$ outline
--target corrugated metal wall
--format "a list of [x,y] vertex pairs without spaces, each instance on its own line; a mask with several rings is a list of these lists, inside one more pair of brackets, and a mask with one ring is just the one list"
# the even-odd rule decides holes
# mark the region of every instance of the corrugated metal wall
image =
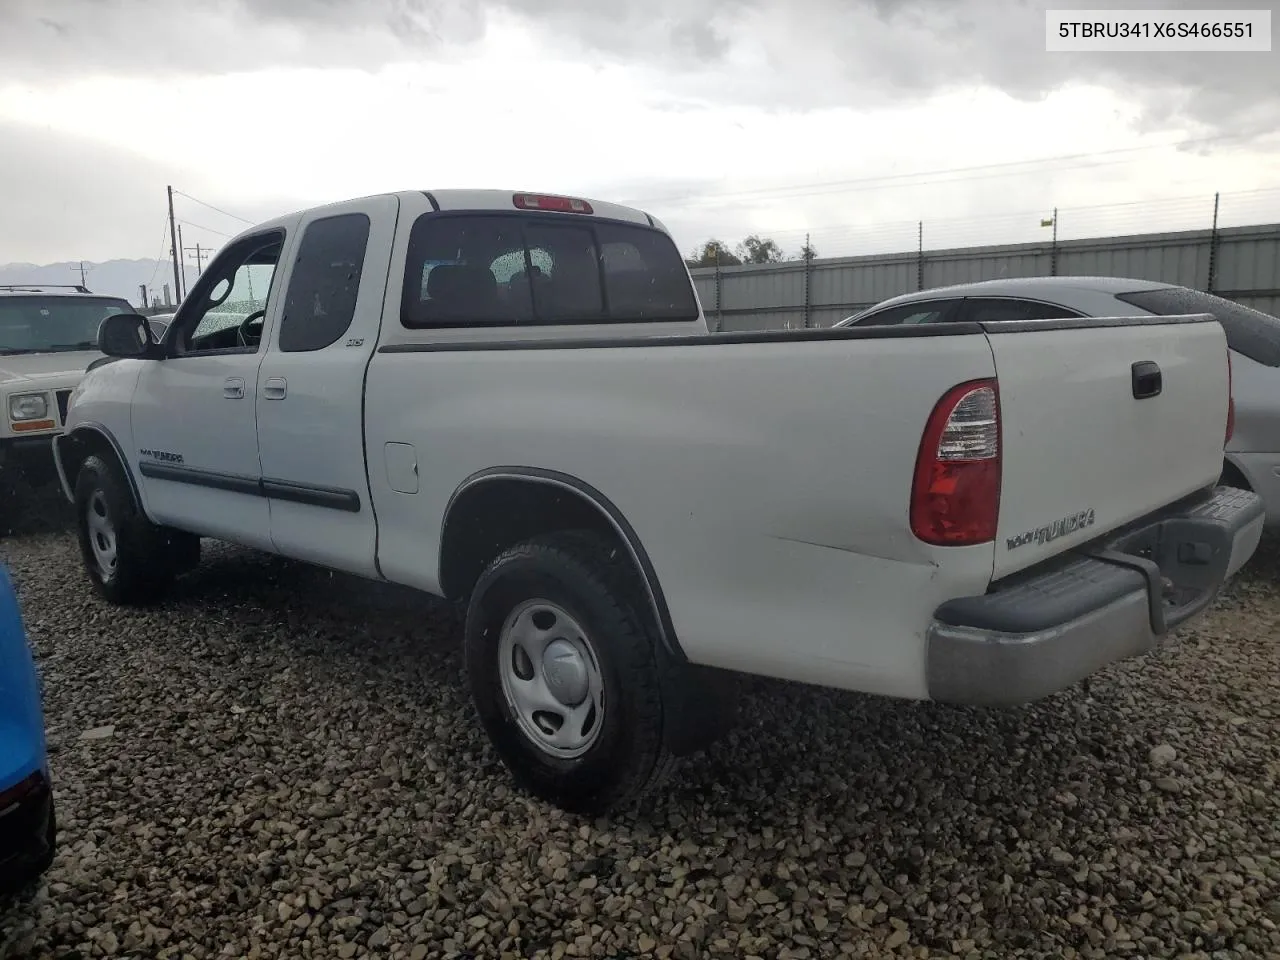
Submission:
[[1100,275],[1164,281],[1213,292],[1269,313],[1280,314],[1280,224],[1221,229],[1216,235],[1211,230],[1059,242],[985,247],[811,261],[807,269],[803,260],[769,265],[695,269],[692,276],[712,330],[748,330],[826,326],[889,297],[919,289],[997,278],[1048,275]]

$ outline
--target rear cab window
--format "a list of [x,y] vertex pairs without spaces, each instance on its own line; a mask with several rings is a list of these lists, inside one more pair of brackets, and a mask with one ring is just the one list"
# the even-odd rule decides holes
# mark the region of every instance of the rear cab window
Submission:
[[664,232],[637,224],[545,214],[462,214],[426,214],[415,222],[410,235],[402,303],[402,324],[410,328],[697,321],[698,305],[686,267],[673,241]]
[[1273,367],[1280,366],[1280,319],[1262,312],[1214,295],[1184,287],[1169,287],[1116,294],[1116,298],[1155,315],[1164,316],[1207,313],[1213,315],[1223,327],[1229,348],[1258,363]]

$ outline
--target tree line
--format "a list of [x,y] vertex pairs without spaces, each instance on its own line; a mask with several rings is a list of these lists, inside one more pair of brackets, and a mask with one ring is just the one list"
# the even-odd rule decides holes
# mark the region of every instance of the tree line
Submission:
[[812,260],[818,255],[812,246],[806,244],[793,254],[789,255],[772,238],[762,237],[753,234],[747,237],[732,250],[719,239],[710,239],[701,244],[686,261],[689,267],[733,266],[747,264],[764,264],[800,260]]

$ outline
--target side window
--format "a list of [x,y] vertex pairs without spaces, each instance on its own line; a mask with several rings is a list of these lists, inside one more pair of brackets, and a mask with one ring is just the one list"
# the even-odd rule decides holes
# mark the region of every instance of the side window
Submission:
[[946,318],[955,301],[937,301],[915,302],[892,307],[861,318],[851,326],[896,325],[942,322]]
[[286,294],[279,336],[279,346],[282,352],[314,351],[332,345],[349,329],[353,319],[370,228],[369,218],[363,214],[344,214],[314,221],[306,227],[301,239]]
[[965,319],[971,322],[988,322],[1063,319],[1081,316],[1070,310],[1054,305],[1029,300],[990,298],[973,298],[966,301],[965,310]]
[[166,339],[174,342],[177,354],[192,354],[214,350],[223,351],[255,352],[259,347],[267,306],[284,241],[283,231],[274,231],[244,239],[224,250],[203,274],[173,322],[177,335]]

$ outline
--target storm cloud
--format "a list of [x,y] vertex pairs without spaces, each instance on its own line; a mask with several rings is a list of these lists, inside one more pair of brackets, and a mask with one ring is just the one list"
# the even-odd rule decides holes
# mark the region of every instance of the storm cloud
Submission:
[[[238,205],[240,215],[257,221],[308,205],[306,201],[283,199],[271,204],[255,204],[238,197],[224,198],[223,191],[197,168],[162,166],[135,152],[118,149],[95,140],[38,126],[0,120],[0,182],[3,186],[3,236],[0,240],[0,263],[6,262],[8,249],[26,260],[40,262],[57,258],[96,260],[119,256],[164,258],[170,255],[163,185],[175,178],[193,192],[202,192],[213,202]],[[196,208],[190,216],[209,225],[216,233],[189,226],[186,241],[215,245],[244,225]]]
[[[1280,54],[1264,53],[1045,54],[1045,10],[1106,5],[1071,0],[739,0],[732,4],[699,0],[439,0],[163,0],[8,0],[0,6],[0,79],[36,84],[95,73],[120,76],[227,73],[271,66],[350,67],[373,70],[396,62],[449,60],[483,37],[488,18],[515,15],[538,28],[543,42],[599,61],[646,65],[661,69],[672,93],[727,105],[793,110],[836,106],[869,107],[967,86],[991,86],[1019,99],[1039,99],[1069,83],[1094,83],[1118,89],[1139,106],[1144,129],[1194,124],[1207,131],[1268,132],[1280,124]],[[1231,9],[1232,0],[1129,0],[1127,8]]]

